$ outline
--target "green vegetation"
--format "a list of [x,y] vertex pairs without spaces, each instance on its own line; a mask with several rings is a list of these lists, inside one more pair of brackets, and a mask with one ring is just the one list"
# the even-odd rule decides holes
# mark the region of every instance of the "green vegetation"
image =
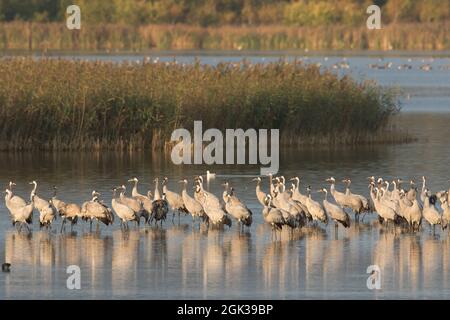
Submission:
[[348,77],[340,79],[332,72],[321,72],[317,66],[305,66],[300,62],[287,63],[283,61],[269,64],[251,64],[245,61],[237,64],[220,64],[216,67],[196,63],[191,65],[156,63],[117,64],[102,62],[88,62],[53,59],[12,58],[0,60],[0,149],[6,150],[19,149],[124,149],[163,148],[174,128],[192,128],[193,121],[202,119],[204,128],[280,128],[282,144],[306,143],[353,144],[364,142],[389,142],[405,138],[398,135],[386,134],[385,130],[392,115],[398,112],[398,102],[395,94],[370,82],[358,83]]
[[138,25],[147,24],[173,24],[178,23],[201,26],[244,25],[281,25],[312,26],[335,25],[358,26],[364,23],[366,18],[366,8],[371,4],[375,3],[382,7],[384,23],[411,22],[423,23],[448,21],[450,17],[450,1],[446,0],[295,0],[111,0],[107,1],[101,0],[0,0],[0,20],[8,21],[17,20],[30,20],[38,22],[47,21],[59,21],[64,18],[65,8],[72,3],[80,6],[83,14],[83,21],[90,23],[105,23]]

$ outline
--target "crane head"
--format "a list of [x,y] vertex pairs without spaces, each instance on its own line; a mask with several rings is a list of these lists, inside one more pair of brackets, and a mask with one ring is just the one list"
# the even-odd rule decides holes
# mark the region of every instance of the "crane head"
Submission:
[[269,194],[267,194],[264,199],[264,204],[265,202],[266,206],[269,206],[271,202],[272,198],[273,197]]
[[92,197],[95,198],[99,197],[101,194],[95,190],[93,190],[92,193]]

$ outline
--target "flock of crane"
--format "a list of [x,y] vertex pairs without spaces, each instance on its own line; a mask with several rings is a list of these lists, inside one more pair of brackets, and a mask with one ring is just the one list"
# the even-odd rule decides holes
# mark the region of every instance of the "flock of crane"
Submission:
[[[267,193],[262,190],[262,179],[258,177],[253,179],[256,183],[256,197],[263,207],[262,214],[264,221],[272,227],[272,236],[284,228],[292,231],[320,223],[327,224],[329,220],[334,220],[336,230],[339,224],[346,228],[350,226],[350,217],[347,211],[354,212],[354,221],[359,221],[359,215],[373,212],[377,214],[380,224],[385,226],[396,225],[414,232],[419,230],[424,219],[434,228],[440,224],[444,230],[450,220],[449,191],[441,191],[431,195],[427,186],[426,178],[422,176],[422,188],[420,194],[412,179],[407,190],[402,188],[403,181],[397,179],[391,182],[385,181],[381,178],[369,177],[370,198],[353,193],[350,189],[351,179],[341,180],[347,186],[343,192],[337,190],[335,178],[326,179],[330,186],[316,191],[324,196],[322,201],[313,200],[311,187],[306,187],[306,195],[300,192],[300,179],[296,177],[292,178],[290,187],[286,188],[286,180],[283,176],[277,177],[269,175]],[[71,230],[76,223],[81,220],[89,223],[92,231],[92,223],[96,221],[98,230],[100,222],[107,226],[114,223],[115,216],[119,217],[121,229],[128,229],[128,222],[144,223],[161,227],[171,210],[173,220],[176,214],[191,214],[193,223],[198,220],[210,227],[221,228],[225,226],[231,227],[233,218],[238,223],[241,229],[251,226],[253,220],[251,211],[237,196],[235,191],[228,182],[223,183],[224,191],[221,199],[203,188],[203,176],[195,176],[193,185],[194,193],[192,197],[187,190],[188,183],[186,179],[180,181],[182,188],[181,195],[168,189],[168,178],[163,178],[161,194],[158,177],[154,181],[155,185],[154,192],[149,191],[146,195],[138,193],[138,179],[134,178],[127,181],[134,184],[130,196],[126,196],[126,186],[122,185],[112,189],[111,208],[100,199],[101,194],[94,190],[91,199],[80,206],[74,203],[67,203],[57,198],[57,187],[50,201],[37,196],[37,181],[29,182],[33,186],[28,204],[24,199],[13,193],[14,182],[10,182],[6,192],[5,201],[13,224],[20,232],[24,226],[30,233],[34,208],[39,212],[40,227],[50,229],[57,216],[62,217],[61,232],[65,231],[65,223],[70,222]],[[207,172],[207,179],[215,176]],[[440,201],[440,210],[435,206]]]

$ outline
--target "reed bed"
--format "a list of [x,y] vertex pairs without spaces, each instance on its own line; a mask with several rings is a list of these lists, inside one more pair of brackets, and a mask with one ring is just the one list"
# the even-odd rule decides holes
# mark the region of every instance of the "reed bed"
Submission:
[[182,50],[287,50],[291,49],[310,50],[450,50],[450,42],[449,24],[445,22],[429,23],[407,23],[383,25],[383,30],[368,30],[363,23],[361,27],[343,26],[299,27],[289,26],[236,26],[202,27],[178,24],[174,25],[147,25],[137,26],[122,24],[83,24],[81,31],[69,31],[63,23],[43,23],[15,21],[0,23],[0,50],[58,50],[107,51]]
[[177,128],[193,129],[193,120],[203,120],[203,130],[210,128],[255,128],[280,129],[281,144],[348,144],[388,142],[406,142],[407,136],[389,131],[389,121],[400,109],[395,91],[381,88],[372,82],[357,83],[349,77],[338,78],[332,71],[322,71],[315,65],[305,65],[300,61],[263,64],[251,64],[244,60],[239,63],[222,63],[216,66],[190,64],[138,62],[124,63],[77,61],[61,59],[3,58],[0,62],[0,150],[44,149],[48,150],[159,149],[168,145],[172,131]]

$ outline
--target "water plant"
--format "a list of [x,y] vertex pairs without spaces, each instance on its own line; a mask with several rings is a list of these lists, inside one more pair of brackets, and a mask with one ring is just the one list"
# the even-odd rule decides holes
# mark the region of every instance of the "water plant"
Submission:
[[136,149],[164,147],[174,129],[182,127],[192,130],[193,120],[202,120],[205,128],[275,128],[280,130],[282,144],[301,144],[306,143],[323,144],[377,142],[401,139],[392,137],[385,139],[389,121],[399,110],[398,97],[394,91],[385,89],[370,81],[359,83],[347,76],[341,78],[331,71],[321,69],[314,65],[305,65],[301,61],[252,64],[245,60],[238,63],[220,63],[216,66],[204,65],[199,63],[187,64],[144,61],[122,63],[42,58],[2,58],[0,64],[0,149]]

